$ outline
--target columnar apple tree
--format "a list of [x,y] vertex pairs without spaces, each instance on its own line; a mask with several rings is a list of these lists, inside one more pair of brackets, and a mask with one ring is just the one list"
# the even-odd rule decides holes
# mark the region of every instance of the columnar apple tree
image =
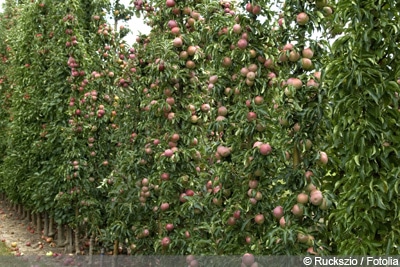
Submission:
[[[132,127],[119,132],[126,141],[120,151],[115,183],[111,191],[110,218],[119,218],[110,223],[110,232],[118,231],[120,241],[131,243],[131,248],[138,253],[152,253],[149,246],[167,253],[243,253],[243,246],[250,252],[279,254],[313,252],[326,253],[327,239],[324,229],[329,196],[319,190],[327,161],[326,153],[322,151],[319,127],[326,102],[320,82],[321,58],[325,55],[324,43],[309,42],[314,29],[321,29],[330,7],[325,4],[286,3],[282,17],[275,16],[266,3],[246,3],[244,13],[230,2],[196,1],[183,3],[172,1],[155,1],[142,7],[137,1],[136,8],[145,11],[153,31],[147,36],[139,37],[135,52],[136,59],[129,68],[137,81],[132,88],[135,94],[124,103],[128,108],[121,120]],[[258,18],[261,14],[267,19],[263,24]]]
[[7,74],[12,77],[11,116],[7,154],[5,158],[4,176],[9,177],[3,188],[10,200],[38,213],[47,212],[61,225],[68,224],[76,230],[83,224],[90,233],[102,223],[102,209],[105,195],[95,189],[111,171],[112,156],[117,144],[111,140],[111,132],[118,127],[112,122],[117,113],[115,109],[117,98],[113,93],[117,83],[114,76],[115,69],[119,70],[122,62],[118,54],[120,50],[125,52],[124,45],[120,43],[120,37],[105,19],[105,12],[109,5],[109,1],[75,1],[59,3],[52,1],[45,1],[38,3],[27,3],[16,5],[16,12],[20,18],[10,31],[8,38],[10,44],[12,65]]
[[343,34],[334,44],[330,62],[327,67],[328,93],[333,104],[332,111],[332,124],[331,135],[328,140],[337,170],[337,180],[334,189],[337,196],[337,207],[330,218],[333,235],[338,253],[343,254],[370,255],[397,254],[399,241],[397,216],[398,212],[399,163],[399,134],[398,130],[400,114],[399,109],[399,82],[400,70],[399,37],[400,5],[394,1],[362,1],[356,2],[338,1],[335,18],[335,29],[343,28]]
[[[10,99],[11,95],[9,82],[7,74],[7,70],[9,66],[9,52],[10,48],[8,42],[6,41],[7,37],[7,33],[10,28],[13,24],[13,7],[9,5],[4,7],[4,11],[1,15],[0,24],[1,29],[0,32],[0,39],[4,41],[2,41],[0,47],[0,74],[1,72],[0,81],[0,146],[0,165],[3,165],[3,161],[6,154],[7,148],[7,137],[8,127],[10,120],[10,115],[9,111],[11,103]],[[5,179],[2,178],[0,183],[4,183]],[[2,175],[0,171],[0,177]],[[2,188],[4,186],[0,186]]]

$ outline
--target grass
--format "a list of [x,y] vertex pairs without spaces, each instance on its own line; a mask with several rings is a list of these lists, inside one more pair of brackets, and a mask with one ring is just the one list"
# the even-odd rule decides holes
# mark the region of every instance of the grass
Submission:
[[0,256],[7,256],[11,255],[11,252],[10,248],[7,247],[4,242],[0,242]]

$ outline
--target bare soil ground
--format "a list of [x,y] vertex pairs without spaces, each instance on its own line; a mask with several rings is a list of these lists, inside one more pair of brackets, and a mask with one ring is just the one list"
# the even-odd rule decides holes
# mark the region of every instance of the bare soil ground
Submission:
[[6,206],[5,202],[1,201],[0,204],[0,241],[4,243],[13,251],[9,254],[20,255],[44,255],[49,252],[58,253],[64,253],[64,248],[59,248],[54,246],[54,242],[53,244],[45,242],[41,237],[41,233],[31,233],[28,229],[29,225],[30,227],[32,223],[25,220],[20,219],[16,213],[10,207]]

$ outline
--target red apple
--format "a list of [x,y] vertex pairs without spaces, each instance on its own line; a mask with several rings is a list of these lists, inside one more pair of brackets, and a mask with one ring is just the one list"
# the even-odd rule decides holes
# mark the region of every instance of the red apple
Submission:
[[239,40],[237,44],[238,47],[243,50],[244,49],[248,46],[248,44],[247,40],[242,38],[242,39]]
[[272,149],[269,143],[265,143],[267,144],[261,144],[259,147],[260,154],[265,155],[267,155],[271,153]]
[[251,111],[252,112],[248,112],[247,116],[247,120],[250,122],[255,120],[257,119],[257,115],[256,113]]
[[176,3],[175,2],[174,0],[166,0],[166,6],[169,7],[174,7]]
[[168,237],[164,237],[163,239],[162,237],[161,244],[163,247],[168,247],[170,245],[171,241],[172,240]]
[[171,223],[167,223],[165,227],[166,230],[170,232],[171,231],[173,231],[174,227],[175,226]]
[[325,165],[327,164],[329,159],[328,158],[328,154],[327,156],[326,152],[321,151],[320,154],[320,159],[319,159],[322,164]]
[[160,209],[163,211],[164,211],[168,210],[170,206],[169,203],[163,203],[160,205]]
[[284,211],[282,206],[278,206],[276,207],[275,207],[273,211],[273,215],[275,218],[279,220],[284,214]]
[[257,214],[254,218],[255,222],[260,225],[264,223],[265,219],[263,214]]
[[304,12],[302,12],[298,14],[296,18],[296,22],[300,25],[304,25],[308,23],[309,19],[309,16]]
[[301,193],[297,195],[297,199],[296,197],[298,203],[303,204],[307,204],[309,202],[309,198],[307,194],[303,193]]

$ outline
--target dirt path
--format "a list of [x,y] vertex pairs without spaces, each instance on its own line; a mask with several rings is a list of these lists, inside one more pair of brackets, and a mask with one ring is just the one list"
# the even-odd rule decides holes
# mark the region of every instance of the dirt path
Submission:
[[5,203],[1,201],[0,204],[0,236],[1,242],[4,242],[7,246],[13,250],[13,255],[45,255],[50,252],[55,253],[63,253],[65,249],[61,248],[53,247],[54,243],[50,244],[41,239],[41,233],[32,233],[28,230],[31,224],[24,220],[19,219],[16,213],[8,207]]

